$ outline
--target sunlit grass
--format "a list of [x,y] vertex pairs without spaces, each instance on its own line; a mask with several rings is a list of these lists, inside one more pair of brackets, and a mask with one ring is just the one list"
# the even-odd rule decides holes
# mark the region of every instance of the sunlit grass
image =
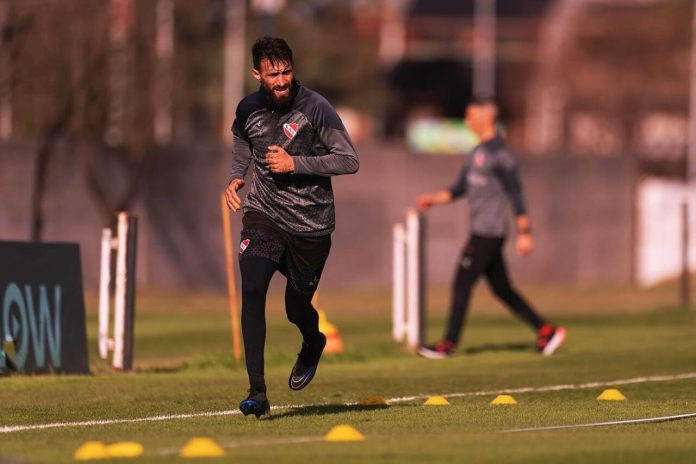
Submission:
[[[144,444],[146,454],[133,462],[178,462],[177,451],[193,436],[209,436],[227,448],[229,462],[403,462],[693,462],[696,420],[510,434],[507,429],[634,419],[696,412],[696,379],[618,385],[629,401],[605,403],[595,400],[603,387],[543,392],[514,393],[517,406],[490,406],[495,391],[564,384],[581,384],[696,371],[696,311],[686,312],[669,304],[670,288],[639,293],[654,306],[635,308],[631,289],[523,288],[542,310],[570,330],[568,341],[557,354],[547,359],[534,352],[534,333],[504,310],[482,289],[477,295],[458,356],[442,361],[430,361],[413,356],[391,340],[389,292],[325,292],[319,300],[341,332],[346,348],[345,354],[324,357],[315,381],[302,392],[290,392],[286,379],[301,343],[296,329],[285,320],[278,292],[270,297],[266,356],[268,396],[273,406],[295,405],[274,410],[270,418],[260,420],[235,414],[162,421],[48,429],[0,434],[0,462],[70,462],[77,447],[87,439],[110,443],[131,439]],[[168,294],[148,292],[138,296],[134,373],[114,373],[107,362],[96,358],[96,319],[93,297],[88,298],[88,331],[92,376],[17,376],[0,379],[0,426],[109,419],[130,419],[150,416],[234,410],[246,393],[246,369],[233,361],[226,295],[216,294]],[[447,291],[433,289],[428,334],[432,340],[441,334],[446,309]],[[366,435],[364,443],[324,443],[321,438],[334,424],[349,423]],[[417,396],[414,400],[378,407],[352,405],[370,394],[391,398]],[[423,407],[425,397],[436,394],[450,395],[451,406]],[[306,443],[290,443],[301,437]]]

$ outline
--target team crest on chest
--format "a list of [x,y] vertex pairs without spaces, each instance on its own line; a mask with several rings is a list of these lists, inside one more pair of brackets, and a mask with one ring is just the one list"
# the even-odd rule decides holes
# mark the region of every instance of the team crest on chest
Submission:
[[283,130],[285,135],[290,139],[294,138],[297,132],[298,128],[298,124],[296,123],[287,123],[283,124]]

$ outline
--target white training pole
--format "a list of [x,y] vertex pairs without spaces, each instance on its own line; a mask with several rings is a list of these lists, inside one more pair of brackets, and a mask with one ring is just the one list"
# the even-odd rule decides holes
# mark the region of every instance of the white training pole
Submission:
[[393,230],[393,293],[392,298],[393,322],[393,337],[395,341],[403,341],[406,332],[405,317],[406,310],[405,305],[406,288],[405,284],[406,272],[406,262],[405,258],[406,246],[406,232],[403,224],[399,223],[394,225]]
[[112,233],[110,228],[105,228],[102,230],[101,253],[100,282],[99,287],[99,313],[98,320],[99,328],[98,339],[99,355],[101,359],[107,359],[109,347],[108,339],[109,321],[109,312],[110,302],[109,293],[111,259],[112,241]]
[[419,225],[418,212],[413,209],[409,209],[407,213],[406,228],[406,241],[407,247],[406,262],[407,312],[407,322],[406,335],[408,348],[412,350],[416,350],[419,343],[420,322],[419,313],[420,292],[419,277]]
[[128,228],[128,214],[121,211],[118,215],[118,233],[117,238],[118,242],[116,264],[116,289],[114,319],[114,349],[112,366],[117,369],[123,369],[124,345],[125,317],[126,293],[126,280],[127,276],[126,267],[127,238]]

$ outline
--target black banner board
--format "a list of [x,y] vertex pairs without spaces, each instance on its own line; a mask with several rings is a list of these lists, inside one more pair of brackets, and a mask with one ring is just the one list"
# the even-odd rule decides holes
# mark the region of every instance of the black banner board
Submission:
[[0,347],[0,374],[12,371],[28,374],[66,373],[89,373],[80,254],[79,244],[69,243],[53,243],[0,241],[0,336],[2,340]]

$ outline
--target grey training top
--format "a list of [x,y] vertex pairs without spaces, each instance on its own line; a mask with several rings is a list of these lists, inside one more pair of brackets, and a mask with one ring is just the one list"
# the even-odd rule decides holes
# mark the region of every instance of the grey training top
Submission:
[[[315,236],[331,234],[335,226],[334,200],[330,176],[353,173],[358,170],[359,160],[345,127],[334,109],[324,97],[294,81],[292,88],[293,100],[290,108],[278,109],[271,98],[258,91],[244,98],[238,105],[235,122],[232,127],[234,157],[229,179],[243,179],[250,164],[253,160],[251,187],[245,199],[244,212],[256,211],[268,217],[282,229],[294,235]],[[281,145],[293,158],[296,170],[292,173],[271,173],[265,161],[266,154],[270,145]]]
[[453,199],[467,195],[469,201],[471,234],[486,237],[505,237],[509,229],[509,202],[511,202],[515,215],[525,214],[526,210],[523,199],[516,160],[508,149],[502,137],[497,134],[494,138],[480,144],[472,150],[456,182],[449,188]]

